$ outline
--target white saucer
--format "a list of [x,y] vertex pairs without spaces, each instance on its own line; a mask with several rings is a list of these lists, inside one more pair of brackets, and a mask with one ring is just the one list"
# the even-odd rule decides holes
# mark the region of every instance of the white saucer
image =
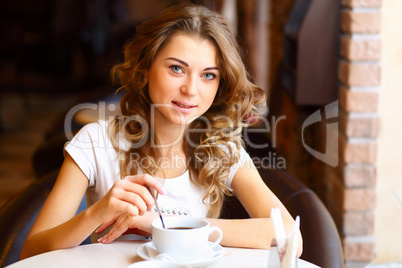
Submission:
[[177,268],[179,267],[177,264],[169,262],[157,260],[149,260],[145,261],[142,261],[134,263],[128,266],[127,268]]
[[[216,261],[224,255],[224,248],[219,245],[217,245],[211,249],[216,253],[210,258],[206,259],[202,259],[194,261],[178,262],[176,263],[183,266],[196,267],[204,267]],[[153,242],[151,241],[144,244],[137,248],[137,254],[142,258],[146,260],[155,260],[149,256],[147,251],[145,247],[150,246],[154,248]]]

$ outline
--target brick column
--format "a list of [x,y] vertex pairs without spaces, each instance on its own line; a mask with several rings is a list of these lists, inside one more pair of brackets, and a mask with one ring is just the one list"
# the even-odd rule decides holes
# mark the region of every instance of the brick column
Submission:
[[343,208],[331,210],[337,210],[335,218],[343,238],[345,267],[363,267],[373,259],[375,246],[374,231],[374,222],[377,142],[378,128],[378,100],[380,84],[381,68],[380,63],[381,51],[380,32],[381,0],[342,0],[341,27],[341,46],[339,67],[338,71],[340,116],[339,115],[340,130],[340,165],[330,184],[329,191],[339,191],[343,193],[333,193],[332,196],[339,196],[343,199],[335,203]]

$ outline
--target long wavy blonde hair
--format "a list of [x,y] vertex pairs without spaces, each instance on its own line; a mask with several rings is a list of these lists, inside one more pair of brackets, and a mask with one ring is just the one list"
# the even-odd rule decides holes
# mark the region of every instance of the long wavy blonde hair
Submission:
[[[220,73],[220,82],[216,96],[213,103],[207,112],[189,124],[186,128],[188,138],[184,150],[186,154],[188,166],[192,183],[204,189],[203,203],[208,207],[207,217],[219,217],[225,195],[232,194],[224,183],[228,176],[230,167],[239,160],[239,152],[242,145],[241,133],[244,126],[248,125],[249,119],[260,113],[265,104],[265,96],[264,91],[252,83],[244,65],[236,39],[228,23],[217,13],[203,6],[189,5],[178,5],[167,9],[156,18],[146,22],[137,28],[137,33],[126,45],[124,49],[124,61],[113,67],[111,74],[114,81],[121,84],[121,89],[127,90],[121,101],[122,116],[117,117],[110,123],[111,139],[112,143],[119,155],[121,177],[138,173],[138,169],[155,176],[159,168],[160,153],[150,141],[153,136],[150,116],[151,102],[148,91],[146,74],[158,53],[174,33],[182,32],[208,40],[215,46],[217,53],[217,62]],[[129,146],[122,151],[118,136],[123,134],[124,140],[129,141]]]

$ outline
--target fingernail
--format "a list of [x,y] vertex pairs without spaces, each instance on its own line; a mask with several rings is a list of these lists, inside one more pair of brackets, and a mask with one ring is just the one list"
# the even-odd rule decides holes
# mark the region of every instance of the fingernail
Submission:
[[166,189],[162,187],[161,189],[162,193],[160,194],[165,195],[167,194],[167,193]]
[[97,240],[99,243],[103,243],[107,240],[106,237],[102,237]]

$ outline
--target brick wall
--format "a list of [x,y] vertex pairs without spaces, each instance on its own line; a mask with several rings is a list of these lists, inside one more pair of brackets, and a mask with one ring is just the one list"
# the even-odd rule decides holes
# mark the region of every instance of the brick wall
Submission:
[[[338,73],[339,89],[338,93],[339,101],[338,133],[339,139],[339,165],[333,168],[312,157],[304,148],[300,139],[303,122],[319,107],[305,107],[296,105],[291,95],[275,79],[281,76],[278,62],[283,54],[283,39],[282,30],[293,1],[272,3],[272,20],[270,28],[271,53],[276,53],[276,57],[271,55],[272,91],[270,97],[270,116],[283,116],[287,118],[277,126],[276,150],[285,157],[287,171],[300,179],[318,194],[332,215],[342,239],[346,267],[364,267],[373,260],[375,248],[374,227],[376,197],[375,192],[377,176],[377,139],[379,126],[378,105],[381,76],[381,41],[380,36],[381,0],[341,0],[341,25]],[[304,131],[307,143],[319,151],[325,151],[326,122]]]
[[333,209],[340,202],[328,202],[329,207],[338,219],[343,240],[345,267],[363,267],[374,258],[375,241],[374,236],[374,220],[376,173],[377,140],[378,130],[378,104],[381,69],[380,61],[381,55],[380,27],[381,5],[381,0],[343,0],[341,18],[341,57],[338,70],[338,78],[340,83],[339,92],[339,103],[340,109],[339,124],[340,164],[329,182],[333,187],[328,187],[330,196],[342,196],[342,209]]

